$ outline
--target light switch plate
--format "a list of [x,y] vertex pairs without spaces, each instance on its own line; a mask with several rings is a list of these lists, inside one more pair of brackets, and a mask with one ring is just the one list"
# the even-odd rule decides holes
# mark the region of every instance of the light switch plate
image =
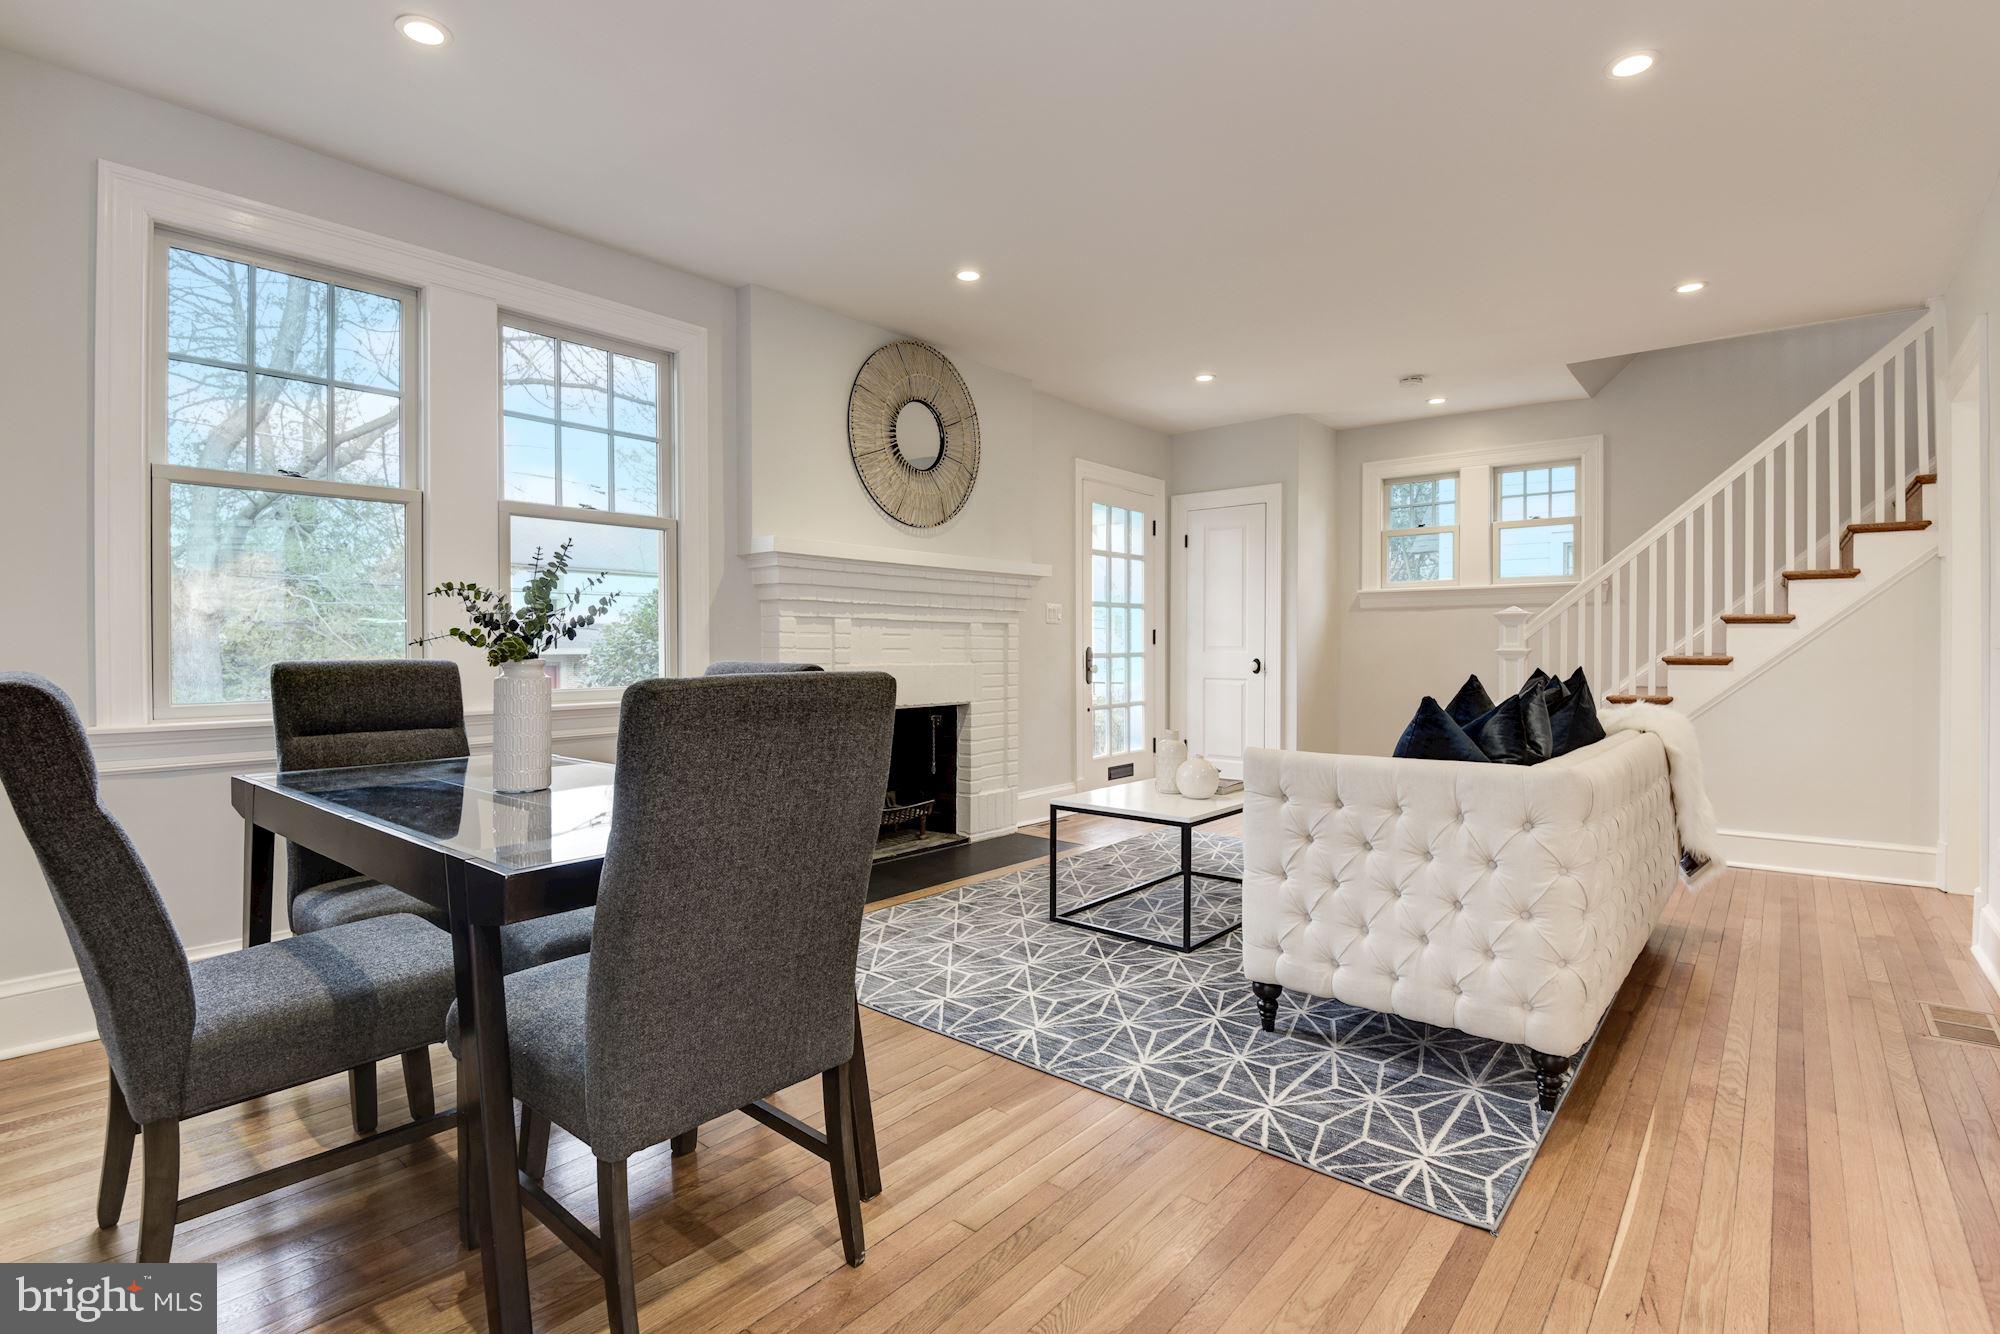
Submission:
[[1063,623],[1063,604],[1053,602],[1045,604],[1045,623],[1052,625],[1059,625]]

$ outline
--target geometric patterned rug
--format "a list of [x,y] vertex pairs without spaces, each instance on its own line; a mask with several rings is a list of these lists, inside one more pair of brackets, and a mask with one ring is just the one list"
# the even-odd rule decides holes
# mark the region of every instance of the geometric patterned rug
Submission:
[[[864,916],[858,970],[859,1000],[868,1007],[1447,1218],[1496,1231],[1551,1122],[1539,1108],[1527,1050],[1286,990],[1275,1034],[1262,1033],[1234,933],[1188,955],[1048,922],[1046,862]],[[1067,906],[1177,867],[1179,832],[1166,830],[1063,858],[1059,899]],[[1096,910],[1091,919],[1163,940],[1179,938],[1180,890],[1177,881]],[[1197,880],[1196,935],[1239,917],[1240,887]],[[1241,874],[1241,845],[1235,837],[1195,833],[1195,865]]]

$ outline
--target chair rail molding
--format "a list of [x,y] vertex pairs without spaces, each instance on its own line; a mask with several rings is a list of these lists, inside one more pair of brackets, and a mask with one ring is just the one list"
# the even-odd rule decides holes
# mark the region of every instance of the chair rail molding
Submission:
[[[682,670],[697,672],[707,663],[711,464],[708,330],[702,326],[338,223],[100,159],[97,172],[92,441],[94,552],[90,704],[93,740],[117,752],[135,729],[156,729],[162,741],[137,749],[160,757],[186,741],[190,758],[212,757],[232,734],[270,736],[269,722],[246,719],[215,727],[154,722],[151,699],[150,471],[152,363],[157,335],[148,316],[155,230],[163,228],[346,270],[415,289],[425,368],[419,403],[421,468],[428,483],[439,455],[480,450],[499,458],[498,430],[471,429],[477,422],[440,422],[438,376],[466,376],[477,358],[439,356],[432,344],[432,305],[482,302],[501,312],[596,333],[670,354],[674,360],[675,486],[680,538],[674,556],[678,587],[675,645]],[[447,503],[426,491],[422,501],[427,520],[416,564],[419,585],[432,583],[434,567],[491,563],[501,514],[498,494]],[[462,551],[439,532],[475,529],[482,535]],[[494,392],[455,394],[467,402],[497,401],[497,371]]]

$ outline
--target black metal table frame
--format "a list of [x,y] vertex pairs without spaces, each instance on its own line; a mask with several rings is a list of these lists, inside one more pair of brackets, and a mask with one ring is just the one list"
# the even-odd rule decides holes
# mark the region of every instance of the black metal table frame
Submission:
[[[1240,807],[1188,820],[1130,812],[1110,812],[1051,802],[1049,822],[1049,921],[1123,940],[1189,954],[1242,927],[1241,918],[1197,940],[1192,939],[1193,881],[1198,878],[1241,884],[1242,877],[1193,867],[1193,832],[1197,827],[1241,813]],[[1180,868],[1063,910],[1059,908],[1059,846],[1057,834],[1061,813],[1092,815],[1180,829]],[[1181,943],[1154,938],[1079,919],[1078,915],[1179,878],[1182,883]]]
[[[470,1189],[467,1211],[476,1234],[461,1240],[480,1249],[488,1330],[510,1332],[531,1330],[523,1213],[517,1192],[493,1188],[519,1179],[500,939],[500,925],[594,904],[603,861],[600,855],[510,872],[461,857],[383,823],[341,813],[311,800],[233,775],[231,803],[244,819],[244,940],[246,947],[272,939],[276,837],[285,838],[446,911],[452,940],[461,1034],[459,1062],[461,1190]],[[872,1198],[882,1190],[857,1006],[853,1093],[863,1198]],[[501,1115],[481,1115],[483,1107],[505,1109]]]

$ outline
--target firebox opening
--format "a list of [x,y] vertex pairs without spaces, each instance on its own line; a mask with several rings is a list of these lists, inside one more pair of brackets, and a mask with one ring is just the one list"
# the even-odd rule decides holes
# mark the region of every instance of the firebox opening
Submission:
[[874,858],[879,861],[962,844],[970,840],[959,831],[957,773],[959,709],[953,705],[897,709],[895,717],[888,786]]

